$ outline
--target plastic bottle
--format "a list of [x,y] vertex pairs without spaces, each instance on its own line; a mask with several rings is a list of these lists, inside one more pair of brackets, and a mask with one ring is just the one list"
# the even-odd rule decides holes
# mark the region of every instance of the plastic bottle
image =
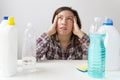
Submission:
[[14,24],[14,17],[9,17],[8,20],[8,24],[3,26],[1,27],[3,27],[1,31],[0,32],[0,76],[7,77],[15,75],[15,74],[17,70],[17,29]]
[[23,46],[22,49],[22,58],[23,66],[24,70],[30,72],[34,72],[36,69],[35,70],[36,66],[35,68],[36,60],[36,51],[35,53],[36,49],[36,31],[32,24],[32,23],[29,22],[29,24],[28,22],[24,32]]
[[93,22],[91,26],[90,25],[89,33],[95,33],[93,34],[97,33],[98,28],[101,26],[101,18],[99,17],[95,17]]
[[[88,48],[88,75],[95,78],[103,78],[105,75],[105,60],[106,50],[104,44],[104,40],[105,34],[101,33],[97,33],[97,31],[96,33],[98,27],[97,22],[95,26],[93,25],[92,24],[92,28],[93,26],[97,28],[96,29],[96,30],[90,30],[94,32],[91,33],[90,31],[89,36],[90,40],[90,44]],[[95,29],[95,28],[93,28],[91,29]]]
[[113,22],[111,18],[105,18],[105,19],[102,26],[98,29],[98,32],[105,32],[106,34],[105,40],[106,54],[106,70],[119,70],[120,68],[120,35],[117,29],[113,26]]

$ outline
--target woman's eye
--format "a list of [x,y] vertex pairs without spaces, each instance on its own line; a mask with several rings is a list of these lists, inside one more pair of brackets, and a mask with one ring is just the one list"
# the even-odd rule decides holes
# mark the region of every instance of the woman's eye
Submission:
[[58,19],[62,19],[62,17],[58,17]]
[[72,21],[74,19],[70,18],[68,18],[66,19]]

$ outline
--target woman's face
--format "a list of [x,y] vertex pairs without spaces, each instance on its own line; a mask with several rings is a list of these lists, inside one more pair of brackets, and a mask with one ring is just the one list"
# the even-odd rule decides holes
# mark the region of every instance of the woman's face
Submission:
[[62,35],[64,36],[67,35],[65,36],[70,35],[72,34],[74,19],[74,15],[71,11],[67,10],[63,10],[65,11],[61,11],[57,16],[58,17],[57,20],[57,31],[58,35]]

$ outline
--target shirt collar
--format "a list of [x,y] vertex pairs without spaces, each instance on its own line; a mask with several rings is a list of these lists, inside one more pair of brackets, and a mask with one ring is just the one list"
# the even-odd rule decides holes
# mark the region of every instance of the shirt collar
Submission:
[[[59,46],[60,45],[59,41],[58,36],[59,35],[55,34],[51,36],[51,38],[54,42],[55,40],[55,44],[56,42]],[[72,35],[71,38],[71,40],[68,46],[73,45],[75,40],[75,35]]]

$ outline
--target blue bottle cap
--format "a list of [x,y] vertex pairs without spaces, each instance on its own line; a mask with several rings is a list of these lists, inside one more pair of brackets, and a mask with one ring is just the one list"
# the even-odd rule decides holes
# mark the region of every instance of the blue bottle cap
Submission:
[[3,19],[4,20],[8,20],[8,16],[4,16]]
[[105,18],[105,21],[104,19],[103,25],[113,25],[113,22],[111,18]]

